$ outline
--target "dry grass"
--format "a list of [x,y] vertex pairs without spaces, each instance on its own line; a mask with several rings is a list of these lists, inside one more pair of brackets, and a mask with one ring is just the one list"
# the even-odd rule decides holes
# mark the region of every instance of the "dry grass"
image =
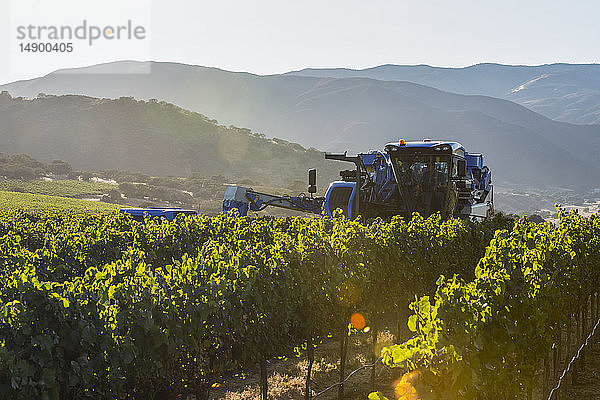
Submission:
[[[285,400],[304,400],[305,383],[308,362],[302,357],[273,362],[268,365],[269,376],[268,381],[268,394],[270,399]],[[312,396],[338,381],[339,341],[330,339],[318,346],[315,352],[315,360],[311,374]],[[257,367],[255,371],[249,371],[245,379],[237,378],[232,378],[218,388],[214,389],[210,399],[241,400],[259,399],[259,376]],[[371,334],[361,334],[350,337],[346,366],[346,374],[363,365],[371,362],[373,351],[371,343]],[[345,399],[352,400],[364,400],[371,391],[370,385],[371,369],[366,369],[357,373],[344,385]],[[383,391],[388,397],[393,395],[391,384],[396,377],[390,369],[381,366],[376,369],[375,390]],[[394,337],[389,331],[382,331],[378,335],[377,355],[383,346],[392,344]],[[319,397],[324,400],[332,400],[337,399],[337,387]]]

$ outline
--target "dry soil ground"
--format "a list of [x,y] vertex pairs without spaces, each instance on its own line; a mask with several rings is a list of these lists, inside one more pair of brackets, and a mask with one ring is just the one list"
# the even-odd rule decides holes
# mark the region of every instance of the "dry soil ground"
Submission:
[[[570,375],[565,378],[559,395],[552,396],[554,400],[562,399],[575,400],[600,400],[600,331],[590,340],[590,345],[585,353],[585,362],[580,364],[577,384],[573,384]],[[276,361],[269,365],[269,398],[276,400],[303,400],[307,363],[304,357]],[[337,361],[338,363],[339,341],[329,340],[317,347],[313,368],[312,395],[316,394],[338,380]],[[258,369],[250,371],[245,378],[233,378],[213,390],[210,399],[241,400],[259,399]],[[353,336],[348,349],[347,373],[369,362],[372,347],[369,335]],[[344,385],[345,399],[352,400],[365,400],[371,391],[371,369],[366,369],[357,373]],[[384,393],[388,398],[393,399],[393,382],[400,378],[398,373],[385,367],[377,367],[376,373],[375,389]],[[393,337],[388,331],[379,333],[379,347],[392,343]],[[337,399],[337,387],[318,398],[328,400]],[[534,392],[533,400],[544,400],[548,398],[539,391]],[[554,385],[559,380],[553,376],[549,381]],[[563,356],[563,366],[567,362]],[[557,375],[563,370],[559,368]]]

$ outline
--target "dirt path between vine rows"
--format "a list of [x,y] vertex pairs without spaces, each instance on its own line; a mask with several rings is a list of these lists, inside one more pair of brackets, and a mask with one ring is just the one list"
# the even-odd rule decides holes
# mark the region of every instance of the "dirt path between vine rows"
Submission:
[[[268,368],[269,373],[268,388],[269,399],[284,400],[304,400],[305,383],[307,368],[307,361],[303,357],[277,361],[271,363]],[[315,349],[315,360],[312,370],[312,384],[311,391],[313,396],[338,381],[339,342],[329,339]],[[257,366],[256,371],[249,371],[245,378],[237,377],[228,380],[211,392],[210,400],[254,400],[259,398],[259,379]],[[363,365],[370,363],[372,350],[370,335],[366,334],[352,336],[349,342],[346,369],[346,374]],[[365,400],[371,391],[371,368],[358,372],[349,379],[344,386],[344,399],[351,400]],[[376,370],[375,389],[382,392],[391,399],[394,399],[392,383],[399,377],[394,375],[394,371],[380,365]],[[393,343],[393,336],[388,332],[380,332],[376,351],[378,355],[382,347]],[[337,387],[318,397],[322,400],[337,400]]]

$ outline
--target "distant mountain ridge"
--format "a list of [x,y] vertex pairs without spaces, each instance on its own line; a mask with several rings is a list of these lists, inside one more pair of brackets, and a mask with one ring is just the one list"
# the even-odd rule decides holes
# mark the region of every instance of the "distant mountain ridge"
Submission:
[[400,138],[419,139],[424,137],[459,140],[469,151],[482,152],[493,171],[495,182],[521,183],[538,186],[551,185],[565,187],[576,185],[598,185],[600,163],[600,125],[583,126],[554,121],[510,101],[479,95],[460,95],[409,82],[366,78],[336,78],[301,76],[293,74],[262,76],[241,72],[229,72],[214,68],[171,63],[117,62],[68,71],[59,71],[37,79],[18,82],[0,87],[16,96],[35,97],[38,93],[73,94],[111,98],[130,96],[143,100],[160,99],[217,119],[222,123],[248,127],[253,131],[324,150],[357,152],[383,148],[386,143]]
[[517,66],[485,63],[461,68],[447,68],[424,65],[384,65],[358,70],[340,68],[324,69],[309,68],[288,73],[288,75],[338,78],[360,77],[388,81],[408,81],[459,94],[483,95],[500,98],[516,102],[554,120],[580,124],[600,124],[600,64],[551,64],[535,66]]

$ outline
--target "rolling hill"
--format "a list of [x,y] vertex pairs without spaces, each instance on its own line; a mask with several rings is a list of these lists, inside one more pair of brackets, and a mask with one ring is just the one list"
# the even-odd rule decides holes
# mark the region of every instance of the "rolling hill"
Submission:
[[206,176],[222,175],[235,180],[246,178],[285,187],[295,180],[306,180],[306,169],[313,166],[320,169],[323,179],[331,180],[337,173],[338,163],[324,160],[323,153],[278,139],[267,139],[246,129],[222,126],[200,114],[187,111],[168,103],[137,101],[131,98],[103,99],[72,95],[60,96],[45,96],[34,99],[13,98],[4,92],[0,97],[0,141],[5,153],[26,153],[45,161],[59,159],[67,161],[78,169],[90,170],[115,169],[143,172],[148,174],[184,176],[197,171]]

